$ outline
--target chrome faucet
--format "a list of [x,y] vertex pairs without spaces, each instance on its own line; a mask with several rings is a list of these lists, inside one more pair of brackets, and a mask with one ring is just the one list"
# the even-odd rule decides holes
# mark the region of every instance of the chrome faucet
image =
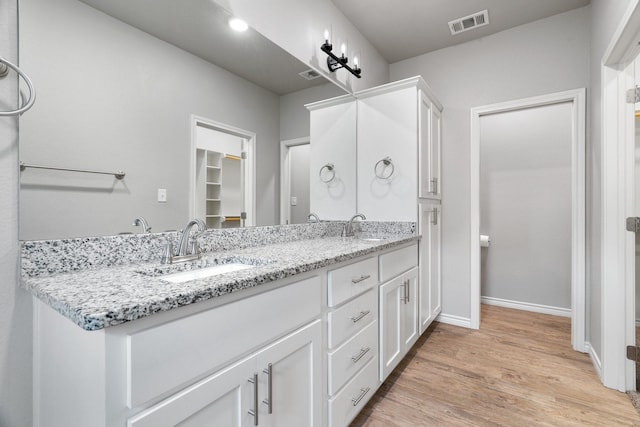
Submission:
[[366,220],[366,218],[364,214],[359,213],[355,215],[343,226],[341,237],[350,237],[354,236],[353,225],[353,223],[356,218],[360,218],[362,220]]
[[308,214],[308,222],[313,223],[311,222],[315,222],[318,223],[320,220],[318,215],[312,212]]
[[148,223],[144,217],[140,216],[135,219],[132,225],[137,226],[142,226],[143,231],[144,233],[148,233],[152,230]]
[[[164,264],[168,264],[199,259],[201,256],[197,241],[197,237],[206,230],[206,224],[200,219],[193,219],[184,227],[178,246],[178,254],[174,254],[172,242],[168,242],[165,247],[165,250],[161,262]],[[194,235],[191,241],[191,245],[189,245],[189,239],[190,231],[195,226],[197,226],[197,231]]]

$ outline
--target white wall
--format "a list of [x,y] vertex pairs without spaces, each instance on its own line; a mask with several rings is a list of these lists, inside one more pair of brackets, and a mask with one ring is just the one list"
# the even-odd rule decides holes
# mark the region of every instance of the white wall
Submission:
[[327,84],[316,86],[288,94],[280,97],[280,140],[282,141],[310,136],[310,111],[303,105],[343,95],[345,91],[333,83],[327,83]]
[[[21,222],[21,239],[36,239],[109,234],[134,230],[132,220],[142,214],[156,231],[181,228],[189,219],[190,118],[192,114],[256,133],[257,225],[275,224],[279,217],[279,96],[238,77],[197,57],[125,24],[75,0],[22,0],[21,5],[21,59],[38,89],[38,100],[29,115],[24,115],[21,125],[21,159],[30,163],[102,170],[124,170],[127,174],[122,182],[111,177],[43,171],[28,169],[22,173]],[[156,201],[157,188],[167,188],[168,202],[160,204]]]
[[490,247],[481,249],[482,259],[481,270],[482,296],[515,302],[548,306],[571,310],[571,212],[572,200],[571,175],[572,155],[572,103],[564,103],[480,116],[480,233],[491,237]]
[[[19,288],[18,196],[18,118],[0,117],[0,206],[0,285],[0,426],[30,426],[32,422],[32,317],[31,295]],[[17,63],[17,0],[0,1],[0,56]],[[17,79],[12,71],[9,77],[0,80],[0,110],[14,109],[17,104]]]
[[423,76],[444,106],[443,119],[442,169],[443,211],[443,256],[442,260],[443,302],[443,313],[466,318],[470,317],[469,223],[470,178],[469,173],[470,111],[472,107],[589,86],[589,32],[590,18],[589,7],[584,7],[476,40],[392,64],[390,68],[391,81],[419,74]]
[[[234,14],[246,20],[252,27],[303,62],[310,65],[328,77],[339,83],[351,92],[387,83],[389,79],[388,64],[377,51],[347,19],[330,0],[271,0],[267,1],[245,0],[214,0]],[[343,41],[347,41],[350,59],[353,57],[353,50],[359,52],[363,78],[357,79],[344,70],[331,73],[327,70],[326,54],[319,50],[324,41],[323,37],[324,29],[331,25],[334,49]]]

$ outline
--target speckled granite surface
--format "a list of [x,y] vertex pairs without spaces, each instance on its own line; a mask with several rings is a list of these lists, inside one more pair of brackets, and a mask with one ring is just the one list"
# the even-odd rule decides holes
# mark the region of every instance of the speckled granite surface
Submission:
[[[23,287],[85,330],[97,330],[172,309],[309,271],[416,240],[415,223],[390,224],[386,228],[379,223],[369,228],[363,223],[361,232],[383,238],[378,241],[336,237],[342,228],[338,222],[296,226],[257,227],[238,230],[213,230],[201,237],[202,259],[195,262],[163,266],[158,261],[165,240],[178,238],[176,233],[162,233],[150,235],[123,236],[55,241],[25,242],[23,246]],[[248,269],[181,283],[171,283],[161,279],[163,274],[229,262],[242,261],[256,266]]]

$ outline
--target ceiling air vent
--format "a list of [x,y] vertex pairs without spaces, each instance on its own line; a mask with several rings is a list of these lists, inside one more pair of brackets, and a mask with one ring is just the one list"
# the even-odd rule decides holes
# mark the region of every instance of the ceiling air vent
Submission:
[[452,34],[453,35],[473,29],[482,26],[489,24],[488,10],[483,10],[483,11],[475,13],[471,15],[448,22],[449,27]]
[[299,75],[307,80],[313,80],[321,76],[318,72],[312,69],[310,69],[299,73]]

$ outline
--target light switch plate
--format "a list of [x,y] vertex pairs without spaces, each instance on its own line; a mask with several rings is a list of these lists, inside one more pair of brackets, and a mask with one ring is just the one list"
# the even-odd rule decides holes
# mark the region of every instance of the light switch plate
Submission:
[[157,194],[157,201],[161,203],[163,203],[167,202],[167,190],[165,189],[158,189]]
[[290,202],[291,206],[297,206],[297,198],[296,196],[292,196]]

